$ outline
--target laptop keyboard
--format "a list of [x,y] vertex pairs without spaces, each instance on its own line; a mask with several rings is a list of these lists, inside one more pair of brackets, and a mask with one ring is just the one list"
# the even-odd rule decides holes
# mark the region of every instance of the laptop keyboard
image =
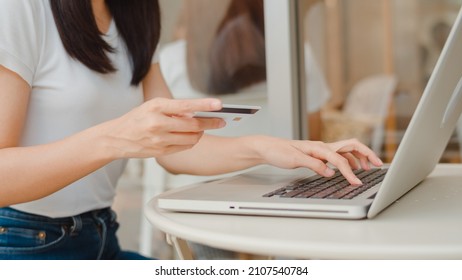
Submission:
[[360,186],[352,186],[337,169],[335,173],[332,177],[324,177],[319,175],[313,176],[291,183],[288,185],[266,194],[262,197],[273,197],[275,196],[285,198],[307,198],[330,199],[351,199],[359,195],[382,181],[386,173],[387,169],[380,169],[365,170],[353,170],[356,175],[364,184]]

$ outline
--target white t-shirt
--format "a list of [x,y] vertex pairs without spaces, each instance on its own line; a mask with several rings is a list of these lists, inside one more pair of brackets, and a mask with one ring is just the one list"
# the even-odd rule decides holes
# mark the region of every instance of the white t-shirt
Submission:
[[[143,102],[142,86],[130,86],[132,74],[131,66],[124,42],[120,37],[113,21],[104,39],[117,51],[108,55],[118,71],[110,74],[101,74],[91,70],[77,60],[71,58],[64,49],[55,24],[48,0],[0,0],[0,64],[17,73],[31,86],[30,102],[26,121],[20,144],[22,146],[32,146],[56,141],[98,124],[122,115]],[[111,206],[115,193],[115,186],[126,164],[126,160],[117,160],[105,166],[59,191],[42,199],[31,202],[10,206],[16,209],[27,212],[52,217],[70,216],[92,210]],[[31,188],[39,188],[44,186],[31,184]]]

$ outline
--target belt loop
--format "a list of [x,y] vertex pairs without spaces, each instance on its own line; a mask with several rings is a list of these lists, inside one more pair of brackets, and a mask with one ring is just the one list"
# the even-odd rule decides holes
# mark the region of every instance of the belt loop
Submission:
[[111,215],[110,218],[110,220],[111,224],[115,222],[117,220],[117,216],[116,212],[111,209],[109,210]]
[[99,227],[100,231],[99,230],[101,240],[99,253],[98,254],[96,259],[99,260],[103,257],[104,251],[106,246],[107,232],[107,226],[104,220],[104,218],[98,216],[99,212],[100,211],[94,211],[92,212],[93,218],[94,220]]
[[70,235],[73,236],[77,235],[81,230],[82,228],[82,219],[80,215],[79,216],[75,216],[71,217],[73,222],[73,224],[70,229]]

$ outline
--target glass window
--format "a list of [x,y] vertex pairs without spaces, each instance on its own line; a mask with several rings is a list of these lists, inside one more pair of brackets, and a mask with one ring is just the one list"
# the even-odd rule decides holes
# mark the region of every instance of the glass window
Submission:
[[230,125],[226,128],[209,132],[216,134],[231,136],[260,133],[268,134],[270,130],[268,118],[267,99],[264,10],[264,0],[161,0],[160,4],[163,11],[163,31],[159,54],[162,73],[171,91],[175,98],[197,98],[214,96],[222,99],[223,103],[255,105],[261,106],[262,110],[252,117],[245,119],[239,125]]
[[[391,161],[424,89],[437,60],[462,3],[460,0],[412,0],[408,1],[390,0],[371,1],[367,0],[299,0],[300,30],[305,48],[305,63],[319,70],[316,77],[308,66],[305,74],[308,102],[313,106],[318,104],[318,96],[329,96],[328,102],[321,102],[321,121],[310,126],[310,135],[320,135],[321,139],[329,141],[352,137],[356,137],[370,146],[387,162]],[[455,132],[441,160],[445,162],[460,162],[459,138]],[[323,85],[323,78],[326,82],[325,90],[313,90],[310,94],[310,85],[316,88],[315,84]],[[314,58],[309,62],[308,57]]]

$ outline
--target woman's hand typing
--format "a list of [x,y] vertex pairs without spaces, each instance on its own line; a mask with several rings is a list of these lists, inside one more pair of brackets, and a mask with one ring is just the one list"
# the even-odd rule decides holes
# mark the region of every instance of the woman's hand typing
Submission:
[[261,136],[259,141],[254,145],[264,162],[278,167],[290,169],[300,167],[305,167],[311,169],[319,174],[327,177],[332,176],[335,172],[326,164],[329,163],[339,169],[339,170],[352,185],[362,185],[361,181],[355,176],[352,170],[360,168],[366,169],[370,169],[370,164],[378,167],[383,164],[374,152],[366,146],[355,139],[344,140],[332,143],[325,143],[317,141],[310,141],[288,140],[270,137]]

